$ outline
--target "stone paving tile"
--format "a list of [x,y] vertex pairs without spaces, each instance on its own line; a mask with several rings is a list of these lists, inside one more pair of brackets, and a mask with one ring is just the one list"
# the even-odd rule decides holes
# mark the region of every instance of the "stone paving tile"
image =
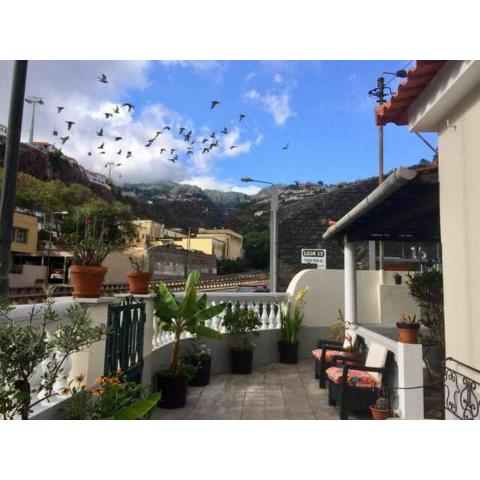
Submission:
[[162,420],[178,420],[182,419],[199,420],[288,420],[338,419],[338,414],[335,408],[327,406],[327,392],[318,388],[318,380],[314,379],[313,361],[309,360],[295,365],[270,364],[256,368],[251,375],[240,375],[224,374],[212,376],[210,385],[206,387],[195,387],[189,388],[186,407],[174,410],[156,409],[152,414],[151,419]]

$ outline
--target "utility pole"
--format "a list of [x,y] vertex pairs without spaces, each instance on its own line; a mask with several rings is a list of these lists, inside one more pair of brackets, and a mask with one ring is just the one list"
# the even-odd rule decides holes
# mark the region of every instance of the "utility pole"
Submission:
[[8,276],[13,225],[13,218],[15,203],[16,185],[19,157],[25,89],[28,63],[26,60],[16,60],[14,64],[8,122],[8,127],[4,161],[4,170],[3,183],[0,201],[0,299],[7,299],[9,291],[9,280]]
[[191,229],[189,226],[188,231],[187,244],[187,248],[185,254],[184,276],[185,280],[186,279],[188,278],[189,268],[189,264],[188,266],[189,261],[189,257],[191,242],[190,243],[191,233]]
[[30,128],[29,135],[29,143],[32,144],[34,139],[34,130],[35,120],[36,106],[37,104],[42,105],[44,104],[43,100],[39,97],[34,96],[30,96],[26,98],[25,97],[25,102],[32,104],[32,111]]

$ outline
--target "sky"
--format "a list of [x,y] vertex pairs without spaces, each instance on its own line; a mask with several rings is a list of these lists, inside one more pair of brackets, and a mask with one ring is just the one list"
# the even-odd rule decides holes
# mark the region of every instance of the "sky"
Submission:
[[[113,169],[112,179],[118,183],[170,180],[226,191],[256,192],[260,187],[240,182],[240,178],[246,176],[276,183],[290,183],[307,181],[333,183],[377,175],[378,131],[374,122],[374,99],[368,97],[368,91],[376,86],[376,79],[382,72],[414,67],[414,62],[407,60],[385,61],[29,61],[26,95],[40,96],[45,103],[37,108],[34,140],[53,143],[88,169],[106,174],[105,164],[109,161],[122,164]],[[433,152],[405,127],[389,125],[385,127],[385,171],[414,164],[423,158],[431,160]],[[13,62],[0,60],[0,123],[7,125],[9,99]],[[31,105],[25,105],[22,138],[27,142],[31,115]],[[219,145],[202,154],[203,146],[210,144],[213,131]],[[192,131],[193,145],[187,143],[178,130]],[[398,82],[396,78],[386,77],[394,92]],[[118,104],[120,113],[106,119],[105,112],[111,113]],[[101,83],[97,77],[104,73],[109,83]],[[127,102],[136,106],[130,111],[121,105]],[[144,145],[160,131],[150,148]],[[436,135],[427,135],[428,140],[436,145]],[[62,146],[59,138],[69,135],[69,139]],[[221,102],[211,110],[212,99]],[[75,121],[68,132],[66,121]],[[64,110],[58,114],[56,106],[63,106]],[[132,157],[126,158],[126,151],[132,151]],[[101,128],[104,135],[96,136]],[[97,148],[104,142],[104,150]],[[194,154],[186,154],[189,147]],[[240,122],[240,113],[246,115]]]

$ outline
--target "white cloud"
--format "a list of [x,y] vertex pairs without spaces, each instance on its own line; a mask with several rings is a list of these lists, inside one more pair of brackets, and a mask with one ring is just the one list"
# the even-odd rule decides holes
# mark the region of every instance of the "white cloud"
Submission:
[[254,78],[255,78],[257,74],[255,73],[257,72],[250,72],[246,75],[245,80],[245,82],[249,82]]
[[293,113],[290,107],[290,99],[288,91],[285,91],[279,94],[275,94],[269,92],[262,96],[257,90],[251,90],[245,93],[245,98],[260,103],[263,108],[271,114],[274,120],[277,125],[283,125],[293,114]]
[[206,76],[218,83],[222,81],[228,66],[227,62],[212,60],[164,60],[159,62],[166,67],[175,67],[177,66],[185,68],[190,68],[198,74]]
[[283,76],[281,74],[277,73],[274,76],[274,82],[278,83],[282,83],[283,81]]
[[195,185],[203,189],[209,189],[225,191],[231,191],[235,192],[244,193],[248,195],[253,195],[259,192],[260,188],[256,186],[248,185],[250,186],[239,186],[227,181],[220,181],[210,176],[194,176],[192,177],[188,177],[182,180],[182,183],[190,184]]
[[[149,86],[149,62],[125,61],[106,62],[88,61],[63,62],[59,61],[29,62],[28,80],[25,94],[42,96],[45,104],[37,107],[35,140],[53,143],[67,155],[73,157],[85,168],[99,172],[106,172],[105,163],[111,161],[123,164],[114,170],[113,179],[118,182],[145,182],[163,180],[181,181],[195,172],[198,177],[211,175],[215,164],[219,159],[244,154],[250,151],[253,142],[242,140],[238,127],[219,139],[219,147],[204,155],[199,152],[202,135],[213,130],[208,125],[195,128],[194,122],[160,103],[152,103],[143,108],[139,106],[130,112],[125,108],[120,108],[120,113],[107,120],[104,113],[111,112],[117,106],[130,100],[129,95]],[[0,123],[6,124],[13,62],[0,61]],[[181,126],[194,131],[192,138],[196,140],[194,155],[186,155],[188,145],[177,131]],[[22,140],[27,141],[32,107],[25,105]],[[145,147],[146,142],[167,125],[173,130],[161,133],[151,147]],[[105,73],[109,79],[109,84],[99,83],[96,76]],[[178,156],[176,164],[168,160],[172,148]],[[60,145],[60,136],[71,135],[65,146]],[[66,120],[75,121],[75,125],[67,133]],[[104,142],[106,154],[102,155],[97,147]],[[230,188],[230,184],[215,180],[221,187]],[[57,113],[56,106],[66,107],[61,114]],[[97,136],[97,132],[101,127],[105,131],[103,136]],[[126,159],[126,151],[132,151],[132,158]],[[121,141],[114,142],[114,136],[124,137]],[[165,148],[168,154],[160,154],[160,148]],[[53,129],[58,130],[59,136],[52,135]],[[230,145],[237,145],[236,149],[230,150]],[[121,149],[121,155],[116,154]]]

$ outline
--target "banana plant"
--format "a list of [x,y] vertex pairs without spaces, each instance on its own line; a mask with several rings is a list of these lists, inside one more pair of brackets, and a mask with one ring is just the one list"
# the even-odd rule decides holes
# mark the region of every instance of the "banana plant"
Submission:
[[221,333],[205,325],[205,321],[219,314],[226,308],[227,304],[223,303],[208,307],[207,304],[207,295],[204,294],[198,297],[197,292],[200,275],[199,271],[192,271],[189,275],[186,284],[185,295],[181,302],[176,299],[174,295],[163,282],[159,284],[155,287],[156,298],[155,299],[155,310],[158,326],[163,330],[173,333],[174,339],[172,346],[170,362],[170,372],[179,373],[179,362],[180,342],[182,334],[186,332],[198,337],[203,337],[217,339],[222,339],[223,337]]

